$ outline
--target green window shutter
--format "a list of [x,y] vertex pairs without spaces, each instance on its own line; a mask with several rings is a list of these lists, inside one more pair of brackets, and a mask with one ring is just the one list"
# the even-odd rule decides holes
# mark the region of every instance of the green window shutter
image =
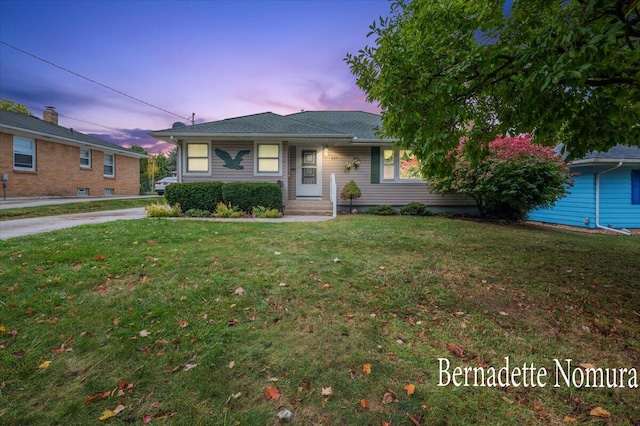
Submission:
[[380,184],[380,147],[371,147],[371,184]]

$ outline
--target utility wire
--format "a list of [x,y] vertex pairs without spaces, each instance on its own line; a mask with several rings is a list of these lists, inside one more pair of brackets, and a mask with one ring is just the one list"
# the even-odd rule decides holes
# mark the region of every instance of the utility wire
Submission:
[[64,71],[107,89],[141,103],[164,112],[173,115],[182,119],[191,121],[193,118],[184,117],[172,112],[152,104],[130,95],[121,91],[108,86],[90,78],[84,76],[80,74],[35,55],[1,40],[0,39],[0,44],[3,44],[15,50],[32,57],[38,60],[53,66]]
[[[59,113],[57,114],[61,117],[63,117],[72,120],[85,123],[111,130],[116,131],[125,135],[127,135],[127,133],[120,129],[113,128],[102,124],[97,123],[76,118],[66,115]],[[44,111],[43,109],[39,107],[35,107],[31,105],[25,105],[29,110],[34,111]]]

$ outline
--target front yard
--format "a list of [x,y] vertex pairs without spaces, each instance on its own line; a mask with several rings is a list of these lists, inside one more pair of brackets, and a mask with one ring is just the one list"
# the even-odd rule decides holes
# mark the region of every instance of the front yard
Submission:
[[[637,237],[582,234],[527,225],[508,226],[439,218],[344,216],[322,223],[226,223],[191,220],[150,219],[107,223],[0,242],[0,423],[14,425],[155,423],[189,425],[272,425],[293,412],[293,425],[557,424],[637,424],[640,420],[640,391],[631,376],[640,368],[640,247]],[[621,375],[626,368],[625,379],[593,388],[588,381],[601,372]],[[509,361],[510,386],[500,386],[487,378]],[[453,383],[455,367],[476,367],[455,377],[458,387]],[[522,382],[528,367],[538,382]],[[474,372],[486,372],[485,380],[474,383]]]

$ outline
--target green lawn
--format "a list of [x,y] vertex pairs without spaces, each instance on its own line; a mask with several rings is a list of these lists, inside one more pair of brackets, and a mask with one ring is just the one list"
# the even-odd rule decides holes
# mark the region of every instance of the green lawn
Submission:
[[152,197],[125,199],[103,200],[93,200],[89,199],[73,203],[45,205],[46,206],[13,208],[0,210],[0,221],[18,219],[80,213],[143,207],[165,199],[163,197]]
[[[113,222],[0,242],[0,424],[16,425],[156,423],[182,425],[276,425],[281,409],[294,412],[293,424],[308,425],[567,424],[637,424],[640,420],[640,388],[589,388],[573,383],[556,387],[556,358],[563,366],[571,358],[577,380],[586,368],[640,370],[640,240],[636,237],[583,234],[524,225],[510,226],[441,218],[342,216],[323,223],[243,223],[161,219]],[[507,356],[512,368],[527,366],[546,373],[545,387],[439,386],[439,363],[449,362],[453,367],[481,367],[485,372],[503,367]],[[415,392],[409,396],[405,386],[415,385]]]

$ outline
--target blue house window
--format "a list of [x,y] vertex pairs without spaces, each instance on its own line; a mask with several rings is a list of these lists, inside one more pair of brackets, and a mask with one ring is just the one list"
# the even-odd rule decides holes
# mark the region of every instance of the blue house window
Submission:
[[632,180],[632,204],[640,204],[640,170],[632,170],[631,174]]

